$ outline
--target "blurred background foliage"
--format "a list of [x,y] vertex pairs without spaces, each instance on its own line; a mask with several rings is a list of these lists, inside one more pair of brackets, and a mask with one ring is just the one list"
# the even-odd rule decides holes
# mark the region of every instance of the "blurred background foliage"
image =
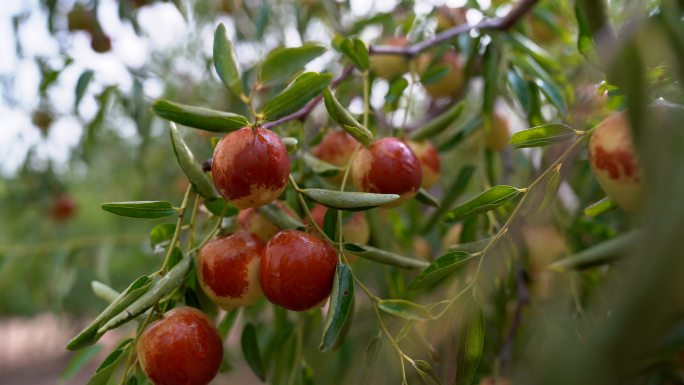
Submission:
[[[90,281],[97,280],[119,289],[157,267],[163,257],[149,246],[148,233],[155,223],[111,216],[98,207],[102,201],[164,200],[179,202],[187,185],[169,146],[167,122],[153,116],[150,104],[157,98],[249,115],[246,107],[221,84],[213,69],[211,45],[216,24],[225,22],[234,42],[247,90],[253,85],[258,66],[271,48],[317,42],[329,47],[335,35],[358,36],[369,45],[390,36],[407,34],[412,42],[432,37],[438,30],[439,1],[311,1],[207,0],[189,1],[118,0],[16,2],[3,11],[2,57],[0,113],[7,114],[0,142],[0,316],[29,316],[48,311],[70,317],[93,316],[103,305],[90,291]],[[432,194],[442,199],[468,165],[477,166],[476,176],[461,196],[470,197],[491,183],[524,187],[568,148],[562,143],[537,151],[506,150],[482,154],[475,144],[483,129],[481,119],[502,108],[514,131],[551,122],[564,122],[579,130],[588,130],[614,110],[629,107],[634,122],[654,122],[637,112],[658,97],[676,104],[684,103],[681,86],[684,51],[681,1],[608,1],[608,18],[619,40],[591,40],[601,26],[599,5],[592,9],[589,1],[541,1],[509,31],[461,35],[446,46],[467,56],[469,85],[456,99],[431,100],[419,84],[410,97],[393,100],[389,82],[373,78],[371,126],[385,136],[404,121],[409,132],[463,98],[467,112],[434,140],[442,155],[443,176]],[[546,212],[531,219],[512,231],[512,245],[505,244],[485,267],[477,289],[486,312],[488,336],[477,378],[501,371],[511,373],[512,356],[533,357],[551,368],[528,381],[548,384],[562,365],[590,370],[567,377],[567,383],[600,383],[582,375],[593,372],[610,384],[621,376],[594,366],[611,358],[566,356],[556,339],[530,353],[527,348],[538,330],[565,328],[585,337],[584,324],[608,322],[583,316],[594,303],[609,303],[600,310],[612,311],[614,268],[604,267],[559,275],[545,270],[551,260],[578,252],[647,222],[675,227],[681,224],[682,212],[654,206],[653,212],[672,220],[635,219],[616,209],[591,218],[581,211],[605,196],[592,177],[584,149],[564,164],[559,197]],[[400,253],[431,259],[445,251],[444,240],[453,229],[437,220],[427,234],[420,231],[425,219],[436,214],[413,200],[400,210],[371,214],[372,243]],[[320,383],[347,383],[361,376],[363,351],[377,329],[374,319],[358,313],[347,343],[330,355],[318,354],[315,343],[307,344],[305,354]],[[402,272],[360,261],[358,274],[384,298],[415,298],[405,287],[410,278]],[[317,108],[305,122],[292,122],[276,129],[283,136],[298,136],[304,150],[316,143],[329,124],[325,111]],[[288,354],[270,345],[293,326],[286,315],[276,312],[273,318],[260,318],[267,361],[283,363]],[[508,14],[516,3],[503,0],[449,1],[451,7],[468,7],[467,22]],[[461,321],[454,314],[435,328],[446,342],[433,348],[419,340],[406,342],[417,355],[450,356],[451,330],[459,329]],[[672,354],[648,363],[643,383],[683,383]],[[352,113],[362,113],[361,82],[358,76],[342,83],[335,92]],[[661,204],[680,200],[683,175],[669,165],[671,184],[661,183],[653,192]],[[214,134],[188,129],[185,137],[198,159],[210,158]],[[488,217],[464,222],[459,242],[483,239],[495,225]],[[306,68],[339,74],[347,63],[332,48]],[[642,157],[656,159],[647,168],[654,172],[684,148],[674,135],[671,152],[655,158],[659,144],[644,144]],[[534,312],[528,327],[512,326],[522,297],[536,304],[550,304]],[[673,301],[648,285],[658,271],[638,285],[620,289]],[[379,374],[388,384],[399,381],[396,358],[386,353],[381,362],[394,370]],[[674,320],[648,336],[659,340],[680,318],[648,307],[645,311]],[[260,103],[283,89],[284,83],[258,90]],[[568,360],[556,365],[539,357],[539,352],[556,352]],[[313,331],[321,329],[320,313],[301,315]],[[268,304],[264,302],[245,311],[247,318],[258,318]],[[577,21],[576,6],[592,10],[584,25]],[[670,271],[659,273],[675,281],[683,262],[673,263]],[[446,379],[453,377],[453,366],[443,362],[439,369]],[[451,293],[445,288],[426,295],[433,301]],[[681,257],[681,249],[672,248],[659,254]],[[638,267],[623,273],[638,282]],[[504,206],[494,218],[503,219],[512,208]],[[634,330],[626,327],[614,336],[625,338]],[[547,314],[564,322],[544,324]],[[646,124],[634,128],[640,135],[649,131]],[[622,346],[611,340],[598,348]],[[648,345],[631,345],[632,353]],[[486,70],[490,59],[497,70]],[[321,177],[311,184],[326,185]],[[509,328],[522,333],[507,335]]]

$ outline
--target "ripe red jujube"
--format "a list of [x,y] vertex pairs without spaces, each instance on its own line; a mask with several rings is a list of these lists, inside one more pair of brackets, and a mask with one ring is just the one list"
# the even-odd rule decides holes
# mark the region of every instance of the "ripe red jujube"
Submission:
[[352,167],[352,179],[358,189],[365,192],[400,195],[399,199],[385,206],[394,207],[415,196],[422,184],[422,173],[420,161],[406,143],[396,138],[389,137],[380,139],[372,143],[370,147],[362,149],[355,158]]
[[420,162],[422,171],[422,187],[428,189],[435,185],[438,181],[440,176],[441,164],[438,152],[435,146],[429,140],[419,142],[413,141],[407,141],[407,143]]
[[203,290],[211,300],[224,309],[231,309],[252,304],[261,294],[261,289],[259,283],[259,263],[265,247],[263,243],[256,235],[241,231],[226,237],[213,240],[207,243],[200,251],[197,257],[197,270],[199,282]]
[[286,230],[279,233],[268,242],[262,259],[260,271],[260,280],[262,289],[267,299],[273,303],[289,310],[300,311],[307,310],[319,304],[330,295],[338,258],[336,251],[328,242],[309,234],[300,231]]
[[240,209],[265,205],[276,199],[286,187],[290,168],[290,163],[287,150],[284,143],[275,133],[266,129],[245,127],[224,136],[215,148],[212,163],[212,175],[214,183],[222,195]]
[[203,385],[208,383],[217,375],[223,356],[223,347],[220,335],[210,319],[203,313],[196,309],[188,307],[179,307],[164,314],[163,318],[152,323],[141,333],[137,347],[138,359],[143,370],[154,385]]

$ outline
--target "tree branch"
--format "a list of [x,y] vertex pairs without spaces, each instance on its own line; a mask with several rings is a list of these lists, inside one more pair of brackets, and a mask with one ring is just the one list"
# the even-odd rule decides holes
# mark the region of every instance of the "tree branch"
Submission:
[[[293,120],[301,120],[305,119],[323,98],[323,95],[321,94],[306,104],[305,106],[291,114],[274,121],[264,123],[261,127],[266,129],[270,129]],[[354,68],[353,65],[347,65],[344,69],[341,74],[330,83],[330,88],[332,89],[336,88],[339,84],[351,74]]]
[[379,54],[402,55],[410,57],[415,56],[431,47],[452,39],[461,34],[470,32],[472,30],[494,30],[505,31],[509,29],[523,16],[532,9],[539,0],[522,0],[518,6],[513,9],[504,17],[485,19],[476,24],[472,24],[464,23],[446,30],[429,39],[407,46],[391,46],[385,45],[369,46],[369,54]]

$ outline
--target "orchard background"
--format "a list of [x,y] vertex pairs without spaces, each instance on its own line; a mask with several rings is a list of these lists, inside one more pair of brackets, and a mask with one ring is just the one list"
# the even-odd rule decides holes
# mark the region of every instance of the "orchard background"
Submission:
[[[2,129],[0,133],[0,370],[4,383],[149,384],[136,354],[143,329],[173,308],[194,307],[206,313],[217,327],[223,348],[217,383],[322,384],[633,384],[680,384],[684,382],[684,146],[682,81],[684,77],[684,2],[673,0],[548,1],[520,0],[418,1],[38,0],[5,2],[0,13],[0,65]],[[320,296],[302,312],[284,309],[298,307],[312,291],[305,276],[278,297],[268,292],[247,306],[224,310],[214,305],[197,268],[202,245],[242,230],[266,241],[284,230],[306,232],[335,257]],[[271,129],[282,152],[275,166],[263,158],[261,173],[283,172],[282,189],[251,210],[227,194],[216,170],[234,170],[255,151],[224,165],[211,160],[214,148],[225,133],[252,135]],[[365,176],[379,143],[389,143],[402,151],[401,167],[386,165],[373,176]],[[181,361],[196,366],[202,359],[182,356]],[[306,257],[312,247],[291,254]]]

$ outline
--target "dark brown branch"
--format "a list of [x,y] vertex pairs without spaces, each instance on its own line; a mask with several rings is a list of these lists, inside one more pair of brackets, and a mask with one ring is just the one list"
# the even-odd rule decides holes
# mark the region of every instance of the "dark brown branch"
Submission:
[[[285,116],[277,120],[269,122],[265,122],[262,126],[263,128],[270,129],[293,120],[302,120],[306,118],[316,106],[323,99],[323,95],[319,95],[306,104],[305,106],[293,113]],[[345,79],[351,74],[354,68],[353,65],[347,65],[340,75],[331,81],[330,86],[331,90],[335,88]]]
[[518,6],[513,9],[504,17],[485,19],[476,24],[472,24],[464,23],[446,30],[429,39],[407,46],[396,46],[378,45],[369,47],[369,54],[385,54],[404,55],[410,57],[415,56],[431,47],[452,39],[460,34],[467,33],[474,29],[481,30],[494,30],[505,31],[509,29],[523,16],[532,9],[539,0],[522,0]]

